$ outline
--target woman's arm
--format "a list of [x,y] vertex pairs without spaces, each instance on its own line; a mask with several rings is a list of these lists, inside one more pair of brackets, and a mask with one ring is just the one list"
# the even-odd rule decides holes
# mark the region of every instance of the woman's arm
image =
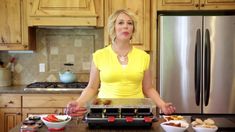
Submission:
[[87,86],[83,91],[81,95],[76,101],[77,101],[79,106],[85,106],[88,101],[89,101],[96,96],[98,91],[100,80],[99,74],[100,74],[98,69],[96,67],[93,61],[92,62],[91,66],[90,75],[89,82]]
[[148,69],[144,72],[144,76],[142,84],[143,86],[143,92],[146,97],[151,98],[154,103],[165,113],[163,114],[170,114],[174,112],[175,112],[175,107],[173,107],[171,103],[167,103],[163,101],[160,97],[159,93],[153,88],[152,83],[151,71]]

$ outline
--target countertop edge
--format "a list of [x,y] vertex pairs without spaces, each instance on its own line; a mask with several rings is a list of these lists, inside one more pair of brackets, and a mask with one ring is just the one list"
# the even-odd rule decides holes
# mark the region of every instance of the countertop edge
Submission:
[[80,93],[84,90],[83,89],[73,90],[63,90],[59,91],[61,90],[53,91],[30,91],[32,90],[28,91],[24,91],[24,88],[27,86],[25,85],[16,85],[12,86],[1,86],[0,89],[0,94],[73,94]]

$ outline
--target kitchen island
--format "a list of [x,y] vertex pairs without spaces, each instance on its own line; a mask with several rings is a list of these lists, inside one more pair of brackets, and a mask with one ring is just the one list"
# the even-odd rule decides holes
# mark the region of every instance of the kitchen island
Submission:
[[[144,132],[142,131],[149,132],[163,132],[165,131],[161,128],[160,123],[161,123],[165,120],[163,118],[159,118],[158,121],[153,123],[151,128],[147,128],[139,127],[136,128],[132,127],[121,127],[103,128],[89,128],[87,124],[79,118],[77,119],[73,119],[66,127],[64,131],[65,132],[121,132],[119,131],[126,132],[130,131],[137,132]],[[9,131],[11,132],[18,132],[20,131],[21,123],[14,128]],[[39,132],[44,132],[48,131],[46,126],[44,124],[43,127],[39,129]],[[193,132],[193,130],[191,126],[187,129],[187,131],[185,132]],[[190,117],[185,117],[187,118],[185,119],[190,121]]]

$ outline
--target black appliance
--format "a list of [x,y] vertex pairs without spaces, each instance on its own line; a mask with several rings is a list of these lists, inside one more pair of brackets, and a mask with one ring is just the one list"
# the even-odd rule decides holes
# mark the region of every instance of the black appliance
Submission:
[[89,128],[106,127],[115,127],[119,126],[126,127],[147,127],[147,128],[151,127],[153,122],[157,121],[156,117],[154,116],[153,109],[156,108],[150,100],[150,99],[146,98],[140,99],[126,99],[120,98],[118,99],[99,99],[92,102],[89,106],[89,110],[85,117],[85,119],[88,124]]

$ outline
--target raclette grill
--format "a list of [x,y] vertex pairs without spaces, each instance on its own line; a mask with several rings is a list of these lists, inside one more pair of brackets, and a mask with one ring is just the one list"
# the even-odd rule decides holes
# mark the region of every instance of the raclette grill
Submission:
[[[94,102],[89,105],[89,110],[85,117],[85,119],[88,124],[89,128],[100,127],[121,126],[130,126],[147,127],[151,127],[153,122],[157,119],[154,118],[153,112],[153,109],[155,109],[155,104],[154,106],[150,99],[146,98],[140,99],[100,99],[93,101]],[[109,104],[106,103],[109,102]]]

